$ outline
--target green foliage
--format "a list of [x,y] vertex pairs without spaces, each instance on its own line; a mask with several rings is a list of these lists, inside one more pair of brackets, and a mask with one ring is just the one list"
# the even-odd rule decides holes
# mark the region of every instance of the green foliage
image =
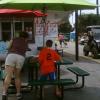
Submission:
[[95,25],[100,25],[100,16],[98,16],[94,14],[90,14],[86,15],[87,14],[83,15],[82,15],[78,17],[78,32],[81,33],[86,32],[86,26]]
[[63,23],[58,26],[58,30],[60,34],[60,32],[63,33],[67,33],[71,32],[72,28],[71,24],[70,24],[68,20],[67,22]]

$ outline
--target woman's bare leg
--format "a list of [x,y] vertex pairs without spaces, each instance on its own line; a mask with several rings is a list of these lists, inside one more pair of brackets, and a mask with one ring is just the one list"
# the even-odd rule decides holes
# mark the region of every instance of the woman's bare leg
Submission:
[[17,94],[18,93],[22,92],[21,91],[21,69],[17,68],[15,70],[15,82]]
[[10,66],[6,66],[5,70],[6,74],[3,85],[3,95],[6,95],[7,93],[8,88],[11,82],[11,79],[15,68]]

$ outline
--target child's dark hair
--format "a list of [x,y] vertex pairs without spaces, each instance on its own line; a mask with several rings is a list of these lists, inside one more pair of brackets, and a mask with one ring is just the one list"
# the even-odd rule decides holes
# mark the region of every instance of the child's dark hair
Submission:
[[28,38],[29,36],[27,32],[23,31],[19,33],[19,37]]
[[47,48],[48,47],[52,47],[53,41],[51,40],[47,40],[46,43]]

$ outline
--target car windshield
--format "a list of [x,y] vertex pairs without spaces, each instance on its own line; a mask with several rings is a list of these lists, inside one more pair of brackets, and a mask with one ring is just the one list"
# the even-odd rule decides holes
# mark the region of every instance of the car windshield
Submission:
[[96,39],[100,40],[100,32],[94,34],[94,39]]

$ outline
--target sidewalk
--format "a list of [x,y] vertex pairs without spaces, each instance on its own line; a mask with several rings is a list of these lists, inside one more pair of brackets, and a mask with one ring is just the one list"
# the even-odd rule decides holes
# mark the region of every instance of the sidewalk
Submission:
[[[72,47],[71,44],[68,44],[68,48],[63,48],[65,49],[63,50],[67,52],[64,52],[64,57],[65,58],[72,60],[74,62],[73,65],[62,66],[61,69],[61,78],[70,78],[74,79],[76,78],[74,74],[73,74],[66,69],[66,67],[71,66],[77,66],[89,72],[90,74],[90,76],[87,76],[85,82],[85,87],[81,89],[73,90],[68,90],[64,92],[64,100],[100,100],[100,64],[90,59],[84,58],[85,57],[80,57],[79,61],[76,61],[75,58],[73,51],[74,51],[74,42]],[[45,100],[57,100],[54,95],[54,90],[50,87],[46,87],[45,92]],[[23,94],[24,99],[22,100],[38,100],[35,97],[35,93],[34,91],[30,93],[27,93]],[[13,94],[14,95],[9,95],[9,99],[7,100],[16,100],[16,96]],[[2,91],[2,82],[0,82],[0,94]],[[79,81],[79,85],[80,83],[82,81]],[[0,96],[0,100],[1,100],[1,94]]]

